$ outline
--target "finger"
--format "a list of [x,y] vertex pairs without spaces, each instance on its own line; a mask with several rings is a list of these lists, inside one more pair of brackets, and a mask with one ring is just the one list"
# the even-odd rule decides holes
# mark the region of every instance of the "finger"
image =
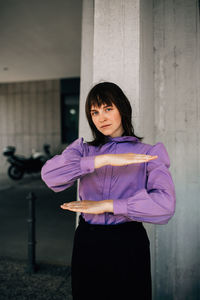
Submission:
[[75,205],[79,203],[80,202],[75,201],[71,201],[73,202],[63,203],[62,205],[67,207]]
[[66,210],[70,209],[69,208],[67,205],[63,204],[59,206],[61,207],[61,208]]
[[127,164],[138,163],[143,163],[153,160],[157,158],[157,156],[153,157],[147,158],[141,158],[133,159],[126,163],[129,163]]
[[140,156],[135,159],[137,160],[150,160],[158,158],[157,154],[156,156]]
[[68,208],[69,211],[76,212],[82,212],[84,211],[80,208],[74,208],[70,207],[72,208]]
[[79,207],[75,207],[71,206],[71,207],[67,205],[61,205],[60,207],[65,210],[67,210],[75,212],[83,212],[83,210]]
[[135,163],[140,163],[145,162],[143,163],[151,161],[157,159],[155,158],[148,158],[146,159],[140,159],[135,161]]
[[61,205],[59,206],[63,209],[69,209],[69,208],[74,206],[74,203],[73,205],[74,202],[70,202],[72,203],[64,203]]
[[68,208],[66,209],[71,208],[80,208],[80,205],[74,204],[64,204],[60,206],[64,207],[62,208]]
[[153,156],[149,158],[149,160],[153,160],[158,158],[157,154],[156,156]]
[[[155,157],[155,156],[147,155],[143,154],[139,154],[134,156],[137,158],[150,158]],[[157,157],[158,156],[156,156],[156,157]]]

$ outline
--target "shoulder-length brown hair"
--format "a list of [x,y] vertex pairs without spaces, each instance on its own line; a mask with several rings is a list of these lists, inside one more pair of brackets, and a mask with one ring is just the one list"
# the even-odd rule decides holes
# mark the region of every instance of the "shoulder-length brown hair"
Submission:
[[124,131],[123,136],[133,136],[141,140],[143,139],[135,135],[134,130],[132,123],[132,109],[129,101],[120,87],[114,83],[110,82],[101,82],[103,83],[96,84],[90,91],[86,99],[85,110],[88,122],[91,129],[94,140],[87,143],[91,145],[98,146],[105,144],[108,140],[108,137],[104,135],[97,129],[92,120],[91,111],[91,106],[96,106],[100,107],[103,103],[104,104],[111,106],[113,102],[119,111],[122,120],[122,124]]

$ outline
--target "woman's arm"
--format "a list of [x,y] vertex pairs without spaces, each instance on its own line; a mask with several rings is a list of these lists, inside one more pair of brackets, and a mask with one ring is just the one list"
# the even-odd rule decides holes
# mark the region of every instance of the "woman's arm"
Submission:
[[[124,154],[109,154],[99,155],[95,157],[95,168],[99,168],[106,165],[121,166],[136,163],[148,162],[148,161],[156,159],[157,158],[156,154],[155,156],[139,154],[130,153],[126,153]],[[60,207],[63,209],[72,211],[77,212],[81,212],[91,214],[99,214],[107,212],[109,212],[113,213],[114,211],[113,204],[113,200],[109,199],[110,200],[95,201],[87,200],[77,201],[79,202],[75,201],[69,203],[65,203]]]
[[89,201],[85,200],[80,202],[78,201],[63,204],[61,208],[76,212],[80,212],[98,214],[106,212],[112,212],[116,215],[124,215],[135,221],[152,223],[157,224],[166,224],[174,214],[175,210],[175,190],[171,175],[168,169],[170,165],[169,158],[166,149],[162,143],[158,143],[150,149],[149,155],[132,154],[134,153],[124,154],[107,154],[94,157],[95,167],[98,168],[108,164],[118,166],[134,163],[143,162],[148,162],[147,167],[147,181],[146,188],[138,190],[132,197],[122,199],[95,201]]
[[[83,138],[79,138],[71,144],[63,151],[61,155],[57,155],[52,158],[46,162],[41,171],[41,175],[42,179],[47,185],[51,189],[56,192],[59,192],[73,185],[75,181],[86,174],[94,172],[95,168],[99,168],[106,165],[124,165],[130,163],[138,162],[141,160],[141,156],[136,154],[109,154],[94,156],[83,156]],[[142,154],[142,158],[146,161],[153,158],[143,155]]]
[[152,156],[152,155],[139,154],[131,153],[124,153],[122,154],[109,154],[99,155],[95,157],[95,161],[94,162],[95,168],[99,168],[106,165],[118,166],[122,166],[136,163],[140,163],[147,162],[153,160],[157,158],[157,155]]
[[69,210],[75,212],[79,212],[91,214],[101,214],[106,212],[110,212],[113,213],[113,200],[92,201],[90,201],[92,200],[84,200],[80,201],[74,201],[67,203],[62,204],[61,207],[61,208],[65,210]]
[[86,175],[86,174],[94,172],[94,156],[83,157],[83,138],[79,138],[71,144],[63,151],[61,155],[57,155],[52,158],[46,162],[41,171],[41,175],[42,179],[47,185],[51,189],[56,192],[59,192],[73,185],[76,180],[82,176]]
[[147,167],[147,179],[146,188],[138,190],[132,197],[121,199],[117,199],[113,201],[113,209],[115,215],[124,215],[136,221],[153,223],[156,224],[166,224],[171,218],[175,212],[175,190],[171,175],[168,169],[170,165],[169,157],[165,148],[162,143],[158,143],[152,147],[148,154],[153,155],[158,155],[158,159],[148,162]]

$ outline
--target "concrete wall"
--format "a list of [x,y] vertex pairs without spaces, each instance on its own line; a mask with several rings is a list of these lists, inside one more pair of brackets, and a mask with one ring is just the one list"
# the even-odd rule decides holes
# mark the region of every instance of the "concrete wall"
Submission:
[[153,44],[153,0],[141,0],[140,3],[140,58],[139,81],[139,88],[140,110],[140,127],[139,134],[144,137],[144,141],[148,143],[155,143],[155,127],[154,123],[155,115],[154,105],[155,107],[154,90],[154,67]]
[[1,59],[0,70],[0,82],[8,82],[56,79],[80,76],[81,31],[81,22],[82,0],[33,0],[0,0],[0,32],[1,40],[0,55]]
[[[146,92],[148,95],[149,101],[148,106],[148,114],[151,107],[151,116],[154,112],[151,103],[153,99],[152,85],[153,81],[153,57],[152,53],[153,45],[152,18],[152,14],[147,13],[140,21],[140,8],[146,12],[152,12],[152,1],[143,1],[144,8],[140,6],[140,1],[125,0],[123,1],[99,1],[85,0],[83,3],[82,26],[82,42],[81,65],[81,98],[80,105],[84,110],[84,105],[87,94],[92,86],[96,83],[102,81],[112,81],[120,85],[125,92],[133,106],[133,121],[136,132],[142,135],[144,130],[144,125],[140,121],[143,114],[140,103],[144,97]],[[80,115],[80,130],[79,134],[85,137],[90,136],[88,132],[89,128],[86,123],[85,115]],[[141,37],[139,34],[140,27],[144,27],[148,28],[149,36],[148,40],[143,39],[143,43],[140,44]],[[143,59],[143,73],[139,68],[140,55]],[[146,129],[151,131],[151,136],[153,131],[150,124],[145,125]],[[145,81],[146,89],[141,89],[140,83]],[[151,44],[151,50],[145,45]],[[146,60],[146,52],[149,58]]]
[[[30,155],[33,148],[38,150],[42,150],[43,143],[50,143],[53,152],[63,147],[60,143],[60,93],[59,78],[65,78],[80,77],[81,29],[82,0],[56,0],[37,0],[33,1],[29,0],[12,0],[0,1],[0,32],[1,40],[0,55],[1,59],[0,70],[0,152],[6,145],[16,145],[18,154]],[[0,161],[0,172],[6,172],[5,159],[3,156]]]
[[[200,93],[199,79],[200,62],[199,53],[200,46],[199,39],[199,1],[195,0],[125,0],[121,1],[107,0],[83,0],[82,50],[81,71],[80,135],[87,139],[90,135],[84,112],[84,104],[86,96],[93,83],[103,80],[113,80],[121,86],[130,100],[134,111],[133,118],[137,134],[143,135],[146,141],[153,143],[159,141],[164,143],[169,153],[171,161],[171,172],[176,186],[177,200],[176,214],[169,224],[162,226],[151,225],[148,229],[151,241],[154,300],[176,299],[181,300],[188,299],[197,300],[200,296],[200,258],[199,254],[200,244],[199,228],[200,210],[199,202],[200,186],[200,109],[199,97]],[[59,87],[58,80],[11,83],[0,84],[0,149],[8,145],[16,144],[18,154],[30,155],[32,147],[40,151],[44,142],[50,143],[53,147],[53,152],[60,143],[60,110]],[[14,22],[12,29],[6,28],[4,18],[4,26],[0,26],[0,30],[12,38],[14,34]],[[14,75],[10,81],[19,80],[21,72],[19,64]],[[33,58],[27,58],[34,70],[39,70]],[[0,171],[5,170],[5,158],[0,159]],[[15,62],[22,56],[22,52],[15,49],[14,52],[19,54],[13,58]],[[70,70],[61,58],[60,64],[66,70]],[[53,77],[54,63],[50,69],[45,69]],[[1,16],[7,2],[1,2]],[[7,45],[8,52],[12,54],[12,46]],[[25,81],[34,74],[26,73]],[[0,80],[8,80],[4,73]],[[5,42],[1,51],[6,53]],[[37,58],[45,58],[46,49],[44,55]],[[18,37],[22,31],[17,31]],[[14,8],[11,4],[11,13]],[[74,60],[69,58],[73,65]]]
[[81,59],[80,92],[79,116],[79,136],[84,136],[87,140],[91,139],[91,134],[90,130],[85,114],[85,101],[88,93],[92,86],[93,80],[93,50],[94,44],[93,46],[94,38],[94,1],[88,0],[84,0],[82,6],[83,7],[82,12],[82,36],[81,55]]
[[200,236],[199,232],[200,208],[199,202],[200,188],[200,94],[199,76],[200,66],[199,52],[200,48],[199,39],[199,9],[197,0],[167,0],[154,0],[153,14],[154,18],[154,70],[155,76],[154,80],[155,94],[155,127],[156,141],[163,141],[169,151],[171,162],[171,170],[176,187],[177,203],[175,216],[167,226],[156,226],[156,246],[155,299],[190,299],[195,300],[200,299]]
[[6,158],[2,154],[3,148],[9,145],[16,146],[16,153],[27,156],[31,155],[32,149],[42,151],[44,142],[51,145],[51,151],[59,150],[61,141],[60,124],[61,124],[60,117],[60,87],[59,80],[47,80],[45,81],[38,81],[0,84],[0,153],[1,157],[0,162],[0,172],[3,173],[7,171]]
[[[94,83],[104,80],[110,80],[119,84],[126,93],[130,100],[134,111],[134,122],[137,134],[143,135],[148,143],[163,142],[168,150],[171,161],[171,172],[176,186],[177,202],[176,213],[172,220],[165,226],[146,226],[151,240],[153,291],[153,299],[159,300],[172,299],[182,300],[190,299],[195,300],[200,298],[200,258],[199,251],[200,247],[199,224],[200,208],[199,204],[200,184],[200,135],[200,109],[199,96],[200,92],[199,79],[200,62],[199,57],[199,0],[156,0],[114,1],[84,0],[83,5],[83,31],[81,74],[82,87],[81,91],[81,106],[84,107],[85,97]],[[80,115],[80,136],[89,137],[88,127],[84,115]],[[87,29],[90,35],[86,39]]]
[[[147,0],[138,1],[126,0],[117,2],[112,0],[98,1],[84,0],[83,5],[82,30],[81,81],[81,85],[80,106],[83,110],[87,94],[90,89],[95,83],[106,80],[115,82],[124,90],[130,101],[133,109],[133,122],[135,131],[138,135],[143,136],[145,142],[153,143],[155,138],[154,127],[154,104],[153,75],[153,6],[152,1]],[[90,130],[84,114],[80,114],[79,135],[84,137],[86,140],[91,137]],[[155,261],[154,257],[155,247],[154,243],[155,229],[153,225],[145,225],[151,240],[151,248],[152,262]],[[152,271],[154,274],[154,263],[152,263]]]
[[97,83],[100,81],[113,81],[121,87],[127,96],[129,98],[133,108],[133,121],[136,132],[140,135],[140,120],[139,97],[139,76],[140,36],[139,32],[140,28],[140,13],[139,15],[140,8],[139,1],[126,0],[122,1],[115,1],[113,0],[105,1],[95,0],[94,19],[94,42],[93,65],[93,83]]

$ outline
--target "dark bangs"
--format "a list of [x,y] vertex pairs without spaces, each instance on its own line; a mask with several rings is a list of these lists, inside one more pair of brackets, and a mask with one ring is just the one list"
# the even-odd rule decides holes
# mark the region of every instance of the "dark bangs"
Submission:
[[[93,96],[95,97],[92,97],[92,96],[88,98],[88,108],[90,112],[92,106],[96,107],[96,106],[100,108],[102,106],[100,105],[105,105],[105,104],[109,106],[112,106],[113,100],[112,102],[111,97],[108,96],[110,95],[106,95],[102,93],[100,93]],[[112,96],[111,94],[110,96]]]
[[132,124],[132,109],[129,101],[121,89],[115,84],[111,82],[103,82],[94,86],[90,91],[88,95],[86,100],[85,107],[86,116],[94,138],[95,139],[87,144],[97,146],[102,145],[107,142],[109,138],[101,133],[94,124],[92,120],[91,112],[91,107],[96,106],[100,108],[103,103],[109,106],[115,105],[119,111],[122,120],[122,124],[124,131],[123,136],[134,136],[141,140],[142,138],[137,137],[134,133],[134,130]]

